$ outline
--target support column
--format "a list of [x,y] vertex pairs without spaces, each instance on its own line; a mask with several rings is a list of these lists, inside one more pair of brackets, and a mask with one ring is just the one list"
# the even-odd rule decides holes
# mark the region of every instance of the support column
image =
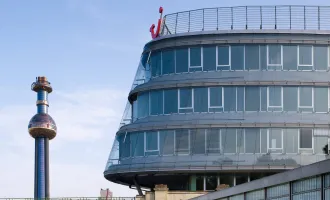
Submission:
[[196,191],[196,175],[191,175],[190,178],[190,191]]
[[167,200],[167,197],[168,189],[167,185],[159,184],[160,185],[155,185],[154,192],[155,190],[155,199],[158,200]]
[[139,194],[139,196],[143,196],[143,194],[141,188],[136,179],[136,177],[134,177],[133,181]]

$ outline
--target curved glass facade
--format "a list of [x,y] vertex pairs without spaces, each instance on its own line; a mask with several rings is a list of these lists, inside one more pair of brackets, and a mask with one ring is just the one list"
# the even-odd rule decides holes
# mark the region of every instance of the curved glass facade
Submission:
[[227,183],[231,186],[259,178],[254,174],[265,173],[260,177],[327,159],[329,153],[330,121],[328,117],[330,110],[330,39],[322,32],[292,31],[288,29],[283,32],[279,30],[259,30],[251,31],[247,30],[236,31],[204,33],[174,35],[157,38],[145,46],[133,84],[120,128],[116,136],[105,171],[105,177],[114,182],[130,185],[136,184],[133,180],[146,187],[153,188],[155,184],[167,184],[170,190],[214,190],[219,183]]
[[196,87],[180,88],[160,90],[155,90],[139,93],[136,101],[133,102],[133,121],[151,115],[158,115],[180,113],[203,113],[226,112],[291,112],[314,113],[329,113],[329,87],[297,86],[240,86],[236,87],[232,86],[216,86],[214,87]]
[[[242,128],[238,129],[234,128],[214,128],[210,129],[186,129],[164,130],[158,130],[124,133],[118,135],[116,141],[118,144],[117,153],[119,161],[127,158],[131,158],[149,156],[171,156],[198,155],[224,155],[241,154],[239,159],[246,159],[243,155],[258,154],[280,154],[286,157],[303,154],[310,155],[323,155],[327,154],[328,137],[329,137],[329,129],[311,128]],[[300,164],[299,160],[296,164]]]
[[272,44],[266,45],[260,44],[233,44],[231,45],[214,45],[192,46],[188,47],[162,50],[151,52],[150,64],[151,66],[151,76],[154,77],[177,73],[182,73],[208,71],[253,71],[272,70],[295,71],[312,71],[316,70],[325,71],[329,69],[329,46],[323,45],[305,45],[283,44]]

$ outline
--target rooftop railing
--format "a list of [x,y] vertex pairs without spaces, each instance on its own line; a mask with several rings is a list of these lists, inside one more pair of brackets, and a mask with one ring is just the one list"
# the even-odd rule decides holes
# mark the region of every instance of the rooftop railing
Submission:
[[192,32],[205,31],[232,30],[252,30],[263,29],[294,30],[330,30],[330,6],[297,6],[282,5],[280,6],[250,6],[228,7],[209,8],[193,10],[169,14],[164,17],[162,27],[161,35],[167,35]]

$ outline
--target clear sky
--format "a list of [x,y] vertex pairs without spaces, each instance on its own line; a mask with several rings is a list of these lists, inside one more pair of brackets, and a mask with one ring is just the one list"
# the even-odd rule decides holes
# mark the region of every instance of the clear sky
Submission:
[[233,0],[229,1],[219,0],[133,0],[129,1],[119,0],[56,0],[51,1],[37,0],[0,0],[0,197],[33,197],[34,169],[34,141],[27,132],[27,126],[30,119],[36,112],[35,102],[36,94],[29,89],[36,76],[43,75],[47,76],[55,91],[49,96],[50,104],[49,114],[53,116],[58,126],[58,135],[50,144],[50,173],[51,197],[70,196],[98,196],[101,188],[108,188],[113,191],[115,196],[132,196],[136,194],[135,190],[106,181],[103,176],[105,166],[124,108],[129,90],[133,80],[142,50],[144,44],[150,40],[149,28],[152,23],[156,24],[159,16],[158,7],[163,5],[165,14],[174,12],[207,7],[212,7],[246,5],[303,4],[323,5],[327,4],[328,0],[307,0],[303,1],[293,0]]

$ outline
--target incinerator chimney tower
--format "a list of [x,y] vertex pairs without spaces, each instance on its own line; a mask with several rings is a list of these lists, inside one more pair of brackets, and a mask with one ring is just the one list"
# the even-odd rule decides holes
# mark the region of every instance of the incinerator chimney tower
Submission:
[[57,129],[56,125],[54,121],[50,115],[48,115],[48,93],[52,93],[52,88],[46,77],[41,76],[36,78],[36,81],[32,83],[31,88],[33,91],[37,92],[37,99],[36,103],[37,107],[37,114],[33,116],[29,123],[28,130],[30,134],[35,140],[35,166],[34,189],[34,198],[37,199],[49,198],[49,140],[53,139],[56,135]]

